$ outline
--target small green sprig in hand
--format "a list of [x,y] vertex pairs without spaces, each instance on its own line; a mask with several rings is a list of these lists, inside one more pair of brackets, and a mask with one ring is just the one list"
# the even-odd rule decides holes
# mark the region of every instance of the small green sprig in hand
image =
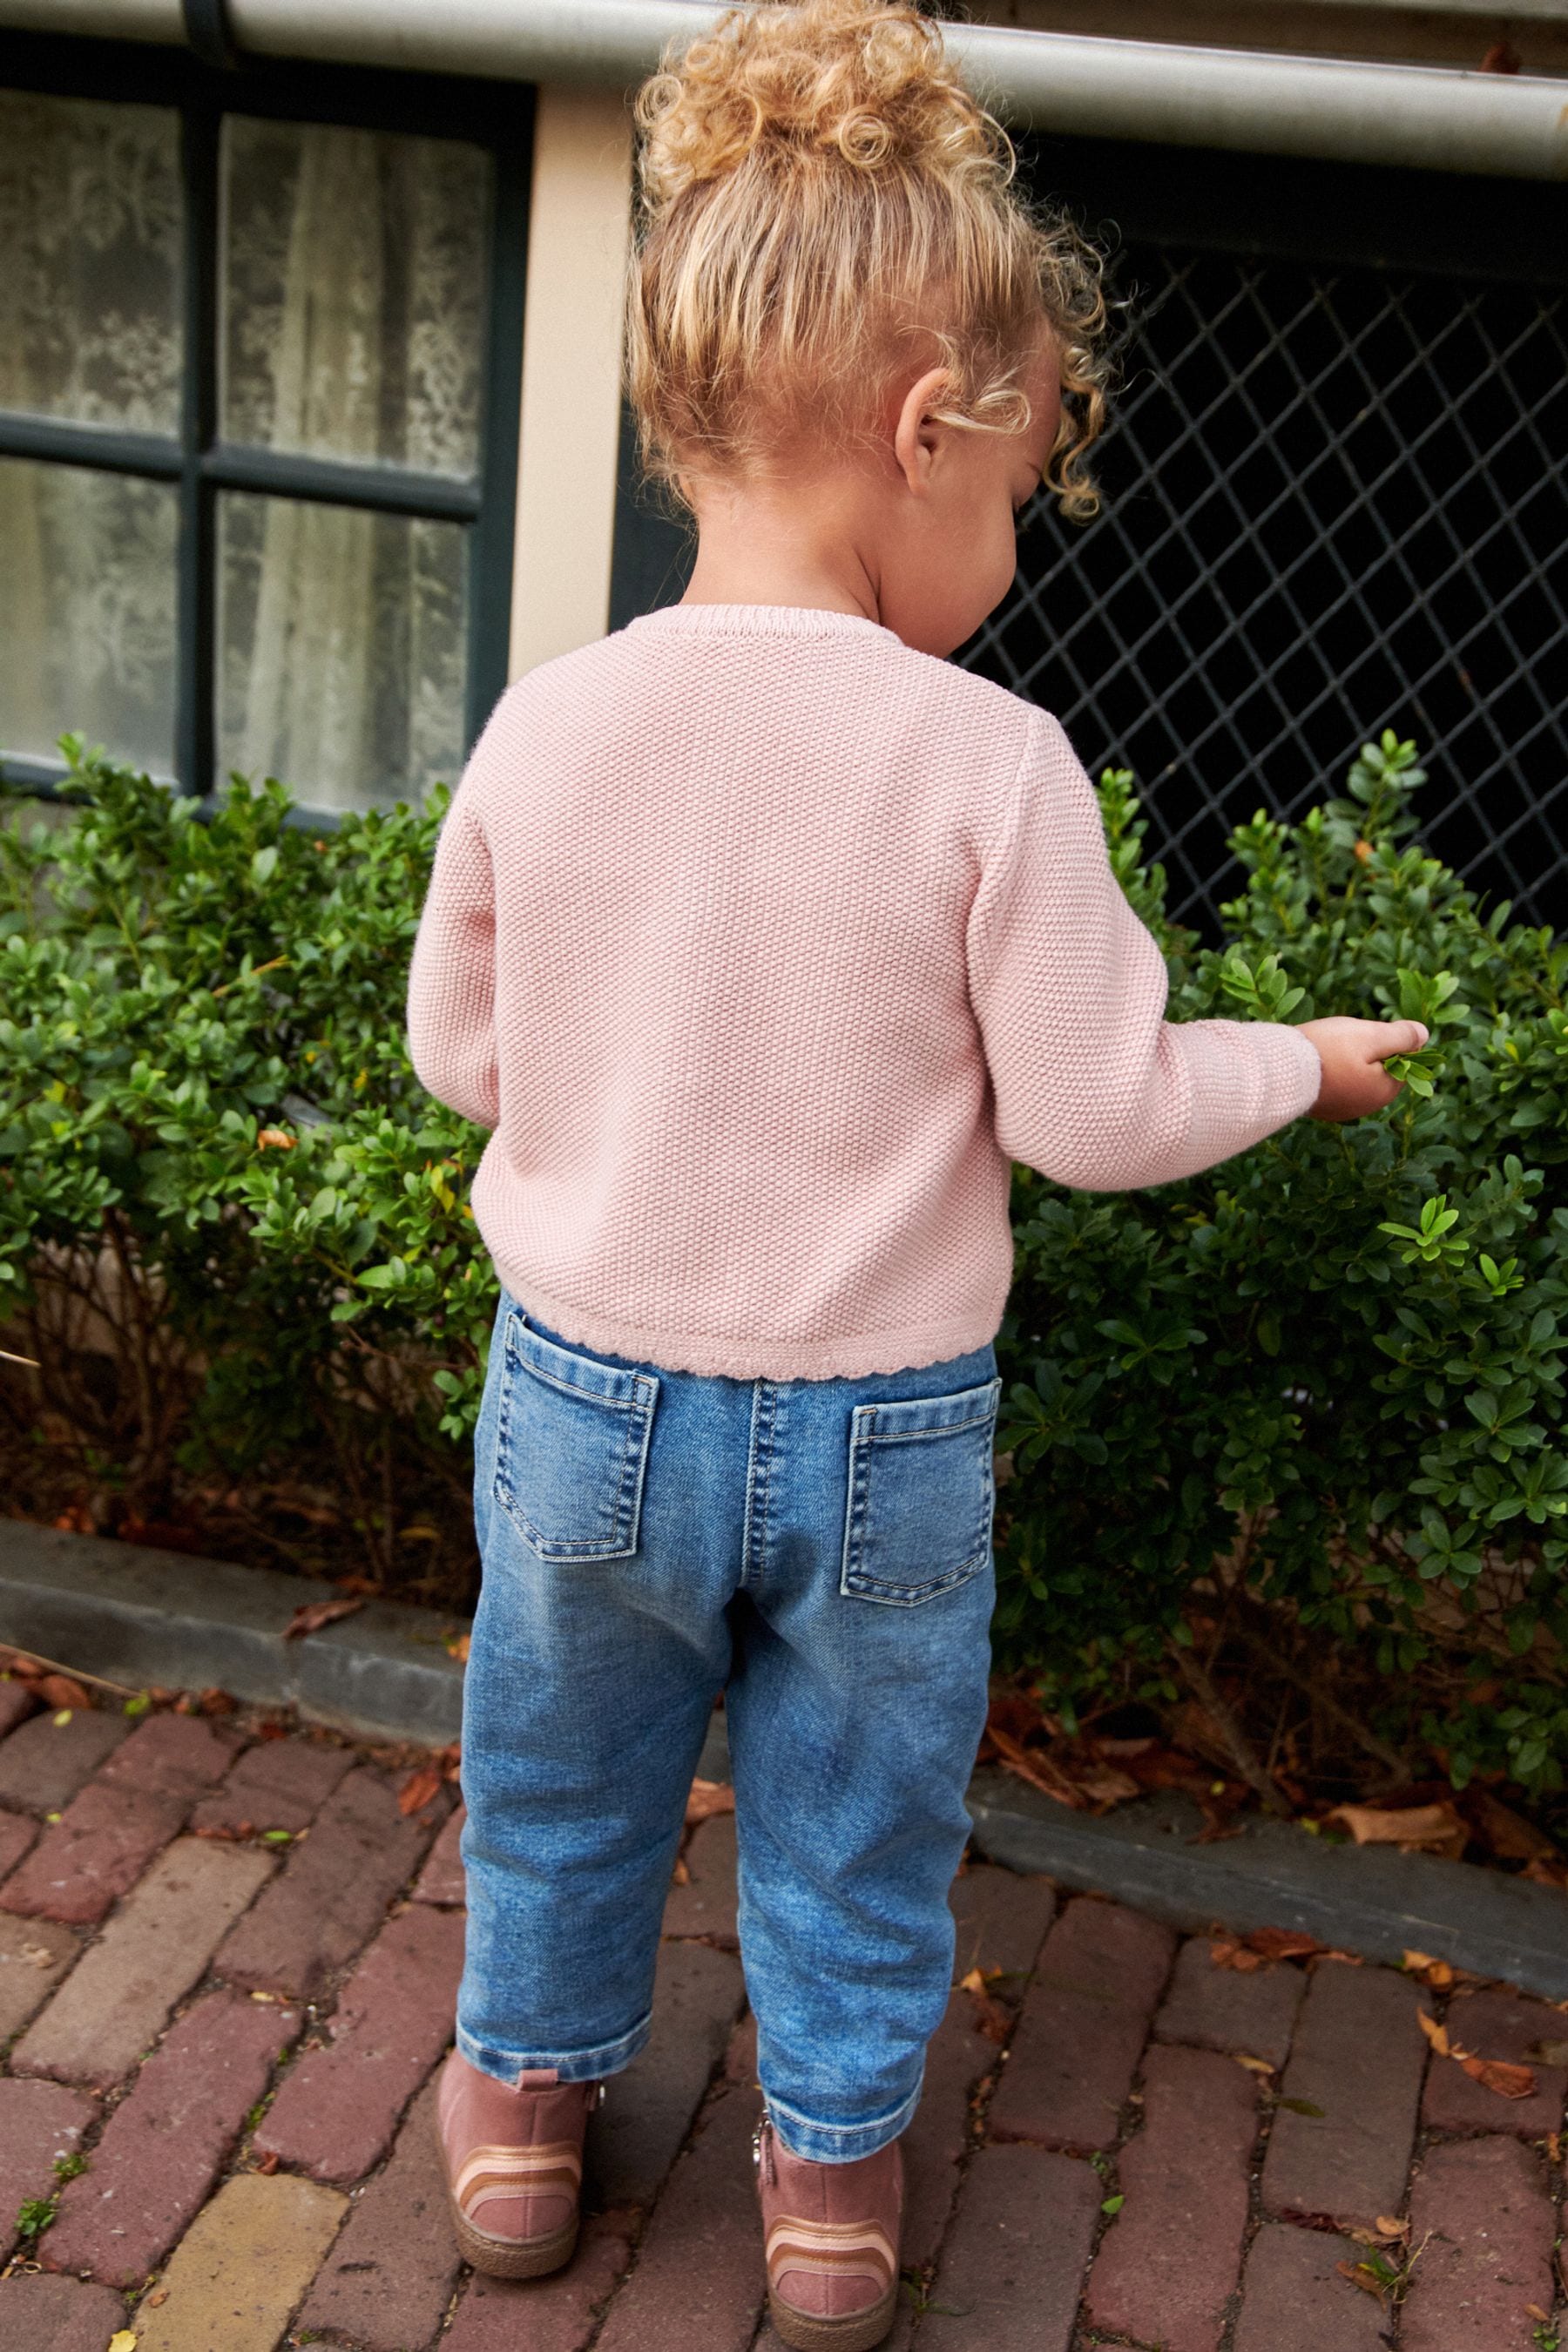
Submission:
[[1429,1099],[1442,1068],[1443,1055],[1433,1040],[1441,1023],[1458,1017],[1458,1012],[1447,1009],[1460,984],[1453,973],[1443,971],[1429,975],[1400,968],[1396,971],[1398,1013],[1402,1017],[1420,1021],[1430,1032],[1429,1042],[1420,1052],[1393,1056],[1384,1066],[1390,1076],[1408,1087],[1415,1097]]

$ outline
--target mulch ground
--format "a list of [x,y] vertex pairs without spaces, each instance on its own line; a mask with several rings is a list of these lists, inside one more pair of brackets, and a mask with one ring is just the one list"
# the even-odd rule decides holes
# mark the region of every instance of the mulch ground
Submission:
[[[52,1704],[22,1681],[0,1682],[0,2343],[38,2352],[254,2352],[319,2343],[365,2352],[739,2352],[768,2344],[749,2145],[758,2103],[734,1920],[734,1824],[722,1791],[700,1792],[664,1926],[653,2045],[611,2088],[590,2136],[587,2224],[574,2264],[551,2281],[505,2286],[468,2273],[452,2242],[430,2124],[433,2076],[450,2039],[464,1917],[450,1759],[416,1759],[240,1713],[122,1713]],[[1568,2332],[1557,2262],[1568,2022],[1561,2010],[1421,1960],[1394,1971],[1288,1937],[1183,1937],[1120,1906],[974,1863],[955,1880],[956,1982],[910,2135],[905,2298],[890,2343],[932,2352],[1554,2352]]]

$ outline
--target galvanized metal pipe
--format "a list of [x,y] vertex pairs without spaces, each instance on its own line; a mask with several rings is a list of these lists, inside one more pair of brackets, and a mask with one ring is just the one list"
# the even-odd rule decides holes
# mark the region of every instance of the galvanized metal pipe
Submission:
[[[949,24],[943,36],[977,92],[1005,121],[1042,131],[1546,181],[1568,179],[1568,81]],[[552,82],[631,86],[655,67],[667,38],[700,31],[718,12],[704,0],[228,0],[234,37],[242,53]],[[184,38],[180,0],[0,0],[0,23],[170,41]]]
[[[16,29],[132,39],[178,45],[185,41],[182,0],[0,0],[0,23]],[[4,80],[4,57],[0,51],[0,80]]]

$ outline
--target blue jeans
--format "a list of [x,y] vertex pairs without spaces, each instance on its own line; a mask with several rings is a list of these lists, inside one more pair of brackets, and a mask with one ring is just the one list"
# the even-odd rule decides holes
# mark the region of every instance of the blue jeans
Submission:
[[994,1347],[893,1375],[784,1381],[701,1376],[567,1345],[502,1293],[477,1437],[476,1513],[484,1570],[465,1689],[462,1759],[468,1920],[457,2044],[469,2063],[504,2081],[532,2066],[586,2081],[624,2069],[647,2039],[656,1949],[689,1785],[719,1690],[725,1690],[740,1848],[740,1934],[748,1994],[759,2024],[759,2079],[778,2136],[795,2155],[833,2163],[868,2156],[904,2130],[919,2100],[926,2045],[949,1997],[954,1935],[946,1896],[970,1827],[963,1799],[987,1709],[997,1376]]

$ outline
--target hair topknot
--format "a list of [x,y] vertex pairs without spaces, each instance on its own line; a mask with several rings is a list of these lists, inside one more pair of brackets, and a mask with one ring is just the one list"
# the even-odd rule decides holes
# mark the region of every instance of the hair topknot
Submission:
[[891,162],[952,162],[965,150],[987,165],[993,153],[985,118],[943,56],[940,29],[910,7],[889,5],[887,0],[808,0],[805,5],[784,5],[731,9],[711,35],[690,41],[677,68],[667,65],[640,92],[637,113],[644,134],[643,188],[650,205],[667,205],[690,186],[720,177],[761,145],[834,154],[857,170],[874,171]]
[[1046,476],[1069,516],[1087,517],[1099,504],[1084,460],[1103,423],[1108,373],[1100,257],[1070,223],[1037,206],[1016,188],[1016,158],[1005,131],[971,95],[943,47],[941,26],[907,0],[756,0],[729,8],[710,31],[667,47],[660,68],[637,91],[637,217],[627,290],[627,381],[645,469],[679,496],[678,475],[697,466],[726,472],[756,467],[802,435],[841,446],[869,423],[869,408],[900,367],[942,363],[952,386],[942,417],[967,429],[1012,432],[1026,426],[1030,404],[1018,379],[1049,331],[1062,374],[1064,419]]

